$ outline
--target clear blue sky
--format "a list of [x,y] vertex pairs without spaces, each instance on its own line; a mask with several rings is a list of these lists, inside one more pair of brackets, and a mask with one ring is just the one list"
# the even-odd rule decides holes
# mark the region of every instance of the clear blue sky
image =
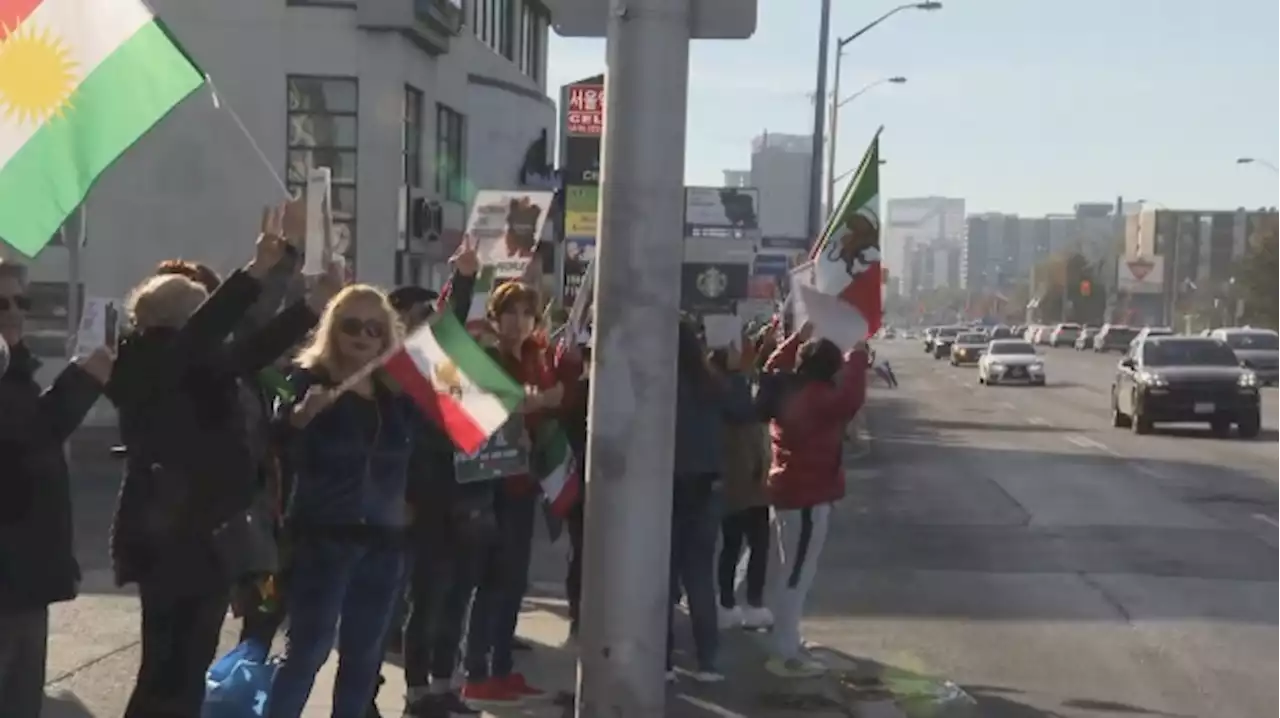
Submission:
[[[908,84],[877,87],[841,110],[838,172],[854,166],[875,126],[884,123],[882,197],[937,195],[965,197],[970,212],[999,210],[1027,214],[1067,211],[1077,202],[1149,199],[1169,206],[1211,209],[1276,205],[1280,182],[1266,167],[1235,165],[1242,154],[1280,162],[1280,71],[1277,0],[949,0],[939,12],[902,11],[848,47],[844,63],[843,95],[889,75],[905,75]],[[691,184],[719,184],[723,168],[749,168],[750,140],[764,130],[809,134],[812,112],[807,96],[814,86],[819,0],[760,0],[759,30],[752,40],[733,42],[696,41],[692,52],[686,180]],[[552,38],[549,83],[553,88],[604,70],[604,41]],[[834,0],[833,30],[846,36],[897,3],[893,0]]]

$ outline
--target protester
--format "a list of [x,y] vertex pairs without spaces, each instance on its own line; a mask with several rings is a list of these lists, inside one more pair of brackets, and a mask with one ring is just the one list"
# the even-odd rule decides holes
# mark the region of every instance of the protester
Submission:
[[298,369],[290,378],[294,400],[283,402],[277,420],[291,432],[289,443],[296,484],[288,511],[293,553],[286,602],[288,619],[287,648],[274,679],[269,718],[298,718],[303,711],[318,672],[338,638],[340,669],[334,688],[333,714],[344,717],[365,715],[375,691],[392,612],[402,577],[407,514],[405,492],[412,441],[424,420],[407,395],[397,393],[370,366],[401,339],[402,328],[385,294],[369,285],[353,285],[342,290],[327,305],[311,341],[298,357]]
[[[771,627],[773,620],[772,614],[764,604],[764,593],[769,554],[770,531],[768,502],[764,487],[768,464],[766,430],[760,422],[724,423],[722,442],[724,454],[722,459],[725,508],[725,515],[721,524],[722,545],[718,560],[717,573],[720,604],[719,624],[722,629],[737,627],[760,629]],[[747,608],[738,607],[735,588],[738,563],[744,548],[749,552],[746,577]],[[730,359],[728,352],[722,350],[713,353],[713,365],[724,374],[728,375]]]
[[44,697],[48,628],[48,605],[74,599],[81,576],[74,554],[71,490],[63,444],[97,401],[112,372],[113,358],[109,349],[102,348],[69,364],[43,394],[33,377],[39,364],[24,342],[24,319],[32,304],[25,293],[24,267],[0,259],[0,336],[7,347],[8,365],[0,379],[0,465],[4,471],[0,483],[0,712],[7,718],[39,718]]
[[781,582],[773,632],[773,653],[766,666],[769,671],[783,677],[810,677],[826,671],[822,663],[802,657],[799,625],[807,596],[815,577],[834,502],[842,498],[845,491],[842,444],[845,428],[863,404],[866,390],[867,356],[863,343],[843,355],[836,345],[827,339],[811,339],[812,325],[806,324],[780,344],[766,364],[766,371],[792,371],[795,377],[770,426],[772,460],[766,485],[781,558],[776,580]]
[[[733,371],[722,375],[712,367],[700,337],[701,329],[692,319],[687,318],[678,323],[677,384],[670,574],[671,612],[678,601],[682,587],[687,598],[698,664],[693,678],[706,683],[724,680],[718,668],[718,623],[714,574],[715,553],[719,523],[719,492],[724,470],[722,436],[725,422],[746,423],[757,421],[748,385],[740,373],[741,363],[726,367]],[[667,658],[668,679],[674,679],[672,656],[674,644],[673,613],[669,612]]]
[[120,342],[120,355],[106,393],[117,407],[127,462],[112,530],[111,549],[117,584],[138,583],[142,606],[142,661],[125,716],[198,716],[205,691],[204,674],[214,656],[232,585],[240,578],[239,551],[222,528],[244,518],[253,507],[257,466],[246,435],[244,412],[239,399],[240,379],[253,374],[302,337],[315,322],[316,314],[302,303],[253,334],[228,344],[225,340],[257,300],[264,278],[286,253],[277,210],[264,217],[253,260],[212,292],[178,272],[150,277],[132,291],[126,304],[130,328]]
[[[498,539],[485,553],[469,622],[465,656],[466,680],[461,696],[478,704],[510,704],[546,695],[542,690],[529,685],[522,673],[514,672],[513,643],[520,610],[527,587],[539,487],[531,476],[524,474],[505,478],[495,497]],[[531,445],[541,422],[557,418],[567,384],[577,381],[582,371],[576,346],[569,350],[549,347],[538,333],[542,308],[535,288],[514,280],[503,285],[491,293],[486,314],[496,344],[489,352],[510,376],[526,387],[526,399],[520,410]]]
[[[480,712],[468,706],[454,690],[452,680],[458,668],[459,651],[483,549],[495,538],[494,487],[491,482],[457,484],[454,464],[455,448],[448,436],[433,424],[427,424],[416,438],[410,463],[407,498],[413,519],[410,535],[412,558],[409,580],[409,611],[403,634],[404,671],[407,688],[405,715],[417,718],[445,718],[456,715],[476,715]],[[472,302],[475,276],[480,266],[473,246],[466,243],[453,258],[454,272],[448,286],[447,305],[464,324]],[[391,303],[409,328],[416,327],[431,317],[436,294],[421,287],[402,287],[391,293]]]
[[[582,569],[584,558],[585,507],[585,491],[581,491],[565,519],[570,547],[565,583],[570,623],[566,644],[571,647],[578,639],[581,612]],[[582,374],[577,381],[566,386],[566,395],[563,402],[564,428],[571,451],[585,464],[587,453],[588,418],[589,408],[589,376],[592,349],[584,346],[581,350],[583,366]]]

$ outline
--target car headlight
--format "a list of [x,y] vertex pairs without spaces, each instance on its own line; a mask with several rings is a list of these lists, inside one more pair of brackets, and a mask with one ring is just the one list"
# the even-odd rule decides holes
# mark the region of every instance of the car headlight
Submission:
[[1004,363],[993,361],[988,364],[988,368],[998,370],[1003,370],[1005,367]]
[[1044,368],[1044,364],[1041,362],[1036,362],[1029,365],[1029,370],[1033,372],[1043,372]]
[[1238,385],[1243,388],[1256,388],[1258,385],[1258,376],[1252,371],[1246,371],[1241,374],[1238,380]]
[[1155,387],[1163,387],[1168,385],[1167,380],[1161,375],[1151,372],[1143,371],[1138,376],[1139,380],[1145,385]]

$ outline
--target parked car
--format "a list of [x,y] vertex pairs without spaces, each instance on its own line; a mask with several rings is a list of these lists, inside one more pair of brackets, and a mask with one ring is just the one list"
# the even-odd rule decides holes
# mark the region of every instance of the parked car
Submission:
[[1086,325],[1082,328],[1073,345],[1076,351],[1084,351],[1092,348],[1094,338],[1100,330],[1100,327]]
[[1047,341],[1048,345],[1054,348],[1068,346],[1073,346],[1076,339],[1079,335],[1081,331],[1081,325],[1074,323],[1058,323],[1052,330]]
[[1092,348],[1096,353],[1104,353],[1112,351],[1125,352],[1139,333],[1137,329],[1122,324],[1104,324],[1093,339]]

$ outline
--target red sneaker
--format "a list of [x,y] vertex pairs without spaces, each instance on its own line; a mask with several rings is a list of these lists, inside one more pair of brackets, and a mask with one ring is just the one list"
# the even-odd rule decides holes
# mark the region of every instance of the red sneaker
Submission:
[[494,705],[514,705],[520,702],[523,695],[510,687],[508,679],[491,678],[481,681],[467,681],[460,692],[463,700],[477,704]]
[[540,689],[532,686],[527,682],[523,674],[517,672],[501,678],[494,679],[495,682],[500,682],[505,689],[511,693],[523,698],[534,699],[545,697],[547,695],[546,691]]

